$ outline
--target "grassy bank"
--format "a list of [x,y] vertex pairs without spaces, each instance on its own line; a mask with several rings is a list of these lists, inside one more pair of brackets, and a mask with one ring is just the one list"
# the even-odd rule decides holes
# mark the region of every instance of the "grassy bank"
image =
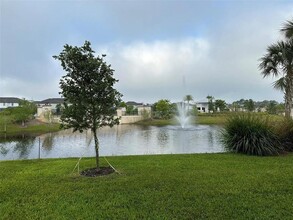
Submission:
[[5,126],[4,124],[0,124],[0,136],[8,135],[9,136],[24,134],[37,135],[39,135],[45,133],[59,131],[60,129],[60,124],[52,123],[54,124],[41,123],[43,124],[28,124],[24,126],[17,124],[10,123]]
[[[238,114],[234,112],[229,112],[231,113],[216,113],[212,114],[206,113],[201,113],[199,114],[191,120],[192,125],[193,124],[214,125],[224,125],[229,117],[236,114]],[[162,126],[169,125],[174,125],[178,124],[177,120],[174,118],[170,119],[166,119],[168,120],[160,119],[156,119],[141,121],[136,123],[136,124],[143,125]],[[270,121],[274,122],[279,121],[283,119],[283,117],[278,115],[271,115],[263,113],[253,113],[253,114],[261,116],[268,117]]]
[[[292,219],[293,208],[292,204],[293,187],[292,183],[293,175],[293,154],[277,157],[258,157],[229,154],[195,154],[191,155],[130,156],[124,157],[108,157],[109,160],[123,175],[113,174],[107,176],[95,178],[82,177],[71,173],[78,159],[60,159],[0,162],[0,207],[1,219]],[[81,169],[94,166],[94,158],[81,160]]]
[[[39,135],[44,133],[53,132],[60,130],[60,124],[56,123],[45,123],[37,119],[27,119],[23,121],[17,121],[16,118],[17,115],[5,110],[6,111],[0,111],[0,137],[3,136],[12,136],[25,134],[32,135]],[[22,122],[24,123],[24,126],[22,126]]]
[[[200,115],[191,119],[191,124],[196,124],[215,125],[223,125],[225,122],[227,118],[227,116],[225,115],[216,116],[206,115]],[[174,118],[170,119],[155,119],[140,121],[135,124],[141,125],[150,126],[159,126],[174,125],[178,125],[178,121]]]
[[214,124],[219,125],[223,125],[226,121],[229,116],[228,114],[200,114],[195,118],[195,122],[199,124],[203,124],[210,125]]

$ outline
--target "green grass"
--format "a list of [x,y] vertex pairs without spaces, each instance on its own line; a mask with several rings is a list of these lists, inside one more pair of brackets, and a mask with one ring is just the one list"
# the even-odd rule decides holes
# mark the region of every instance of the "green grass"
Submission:
[[56,123],[48,124],[50,123],[43,123],[39,121],[35,120],[30,120],[25,123],[25,127],[20,125],[22,124],[14,123],[14,119],[13,115],[8,115],[3,111],[1,112],[0,113],[0,137],[5,135],[12,136],[25,134],[34,135],[39,135],[45,133],[51,132],[55,132],[60,130],[60,124]]
[[[227,118],[227,116],[225,115],[216,115],[218,116],[199,114],[201,115],[196,116],[191,123],[192,124],[196,124],[215,125],[221,125],[225,123]],[[146,120],[137,122],[135,123],[139,125],[152,126],[159,126],[174,125],[178,125],[178,121],[174,118],[170,119],[158,119]]]
[[[227,121],[228,118],[238,113],[236,112],[228,112],[223,113],[201,113],[196,116],[192,122],[193,124],[214,125],[224,125]],[[161,119],[157,119],[141,121],[136,123],[136,124],[150,126],[157,126],[174,125],[178,124],[177,120],[173,118],[167,120]],[[284,117],[277,115],[271,115],[264,113],[252,113],[250,114],[259,115],[263,115],[268,116],[270,120],[273,123],[281,121]]]
[[175,125],[179,123],[176,120],[176,119],[149,119],[147,120],[139,121],[135,123],[135,124],[147,126],[158,126]]
[[209,115],[205,114],[199,114],[196,118],[196,123],[200,124],[211,125],[215,124],[220,125],[226,124],[225,123],[226,121],[229,116],[227,114],[217,115],[207,114]]
[[39,135],[45,133],[59,131],[60,129],[60,124],[55,123],[51,124],[47,124],[29,125],[22,127],[22,126],[18,124],[14,124],[10,123],[12,124],[8,124],[6,128],[6,132],[5,132],[3,124],[0,124],[0,136],[3,136],[4,134],[9,135],[27,134],[35,135]]
[[[139,156],[109,157],[108,159],[123,175],[113,174],[107,176],[92,178],[83,177],[71,173],[78,159],[62,159],[11,161],[0,162],[0,219],[292,219],[293,208],[292,204],[293,194],[293,154],[276,157],[258,157],[225,153],[221,154],[162,155],[154,156]],[[95,161],[92,157],[81,160],[81,169],[92,167]]]

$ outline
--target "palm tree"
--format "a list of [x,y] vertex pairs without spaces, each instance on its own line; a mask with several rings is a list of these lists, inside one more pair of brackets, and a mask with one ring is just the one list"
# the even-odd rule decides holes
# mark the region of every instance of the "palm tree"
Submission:
[[192,95],[187,95],[184,97],[184,101],[187,101],[189,107],[189,102],[193,100],[193,99]]
[[293,19],[292,21],[288,21],[286,22],[281,30],[281,33],[282,31],[287,39],[292,39],[293,37]]
[[277,77],[281,77],[276,81],[274,83],[274,87],[283,91],[284,92],[285,106],[285,116],[290,117],[292,107],[293,87],[293,39],[289,40],[281,41],[271,45],[267,49],[267,53],[260,59],[261,63],[260,62],[259,67],[262,71],[262,75],[265,77],[272,76]]
[[209,94],[206,98],[208,99],[208,110],[209,114],[211,110],[212,111],[214,112],[214,102],[213,104],[214,97],[210,95]]

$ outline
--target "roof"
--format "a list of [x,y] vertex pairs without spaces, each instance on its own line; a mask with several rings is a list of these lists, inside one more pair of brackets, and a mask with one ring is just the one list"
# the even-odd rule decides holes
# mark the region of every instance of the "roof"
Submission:
[[129,101],[124,104],[129,105],[138,106],[142,106],[144,104],[142,103],[137,103],[133,101]]
[[21,99],[14,97],[0,97],[0,103],[20,103]]
[[199,104],[206,105],[210,103],[206,102],[196,102],[196,104]]
[[42,101],[37,102],[37,104],[63,104],[64,102],[64,98],[48,98],[50,99],[46,99]]

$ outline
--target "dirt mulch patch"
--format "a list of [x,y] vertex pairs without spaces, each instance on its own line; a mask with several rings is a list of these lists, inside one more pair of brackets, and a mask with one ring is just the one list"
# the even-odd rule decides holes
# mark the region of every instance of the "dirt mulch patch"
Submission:
[[115,172],[113,168],[109,167],[100,167],[99,169],[95,168],[93,168],[87,169],[81,172],[81,175],[89,177],[94,177],[99,176],[108,175],[114,172]]
[[24,124],[29,125],[35,125],[46,124],[48,124],[38,119],[33,119]]

